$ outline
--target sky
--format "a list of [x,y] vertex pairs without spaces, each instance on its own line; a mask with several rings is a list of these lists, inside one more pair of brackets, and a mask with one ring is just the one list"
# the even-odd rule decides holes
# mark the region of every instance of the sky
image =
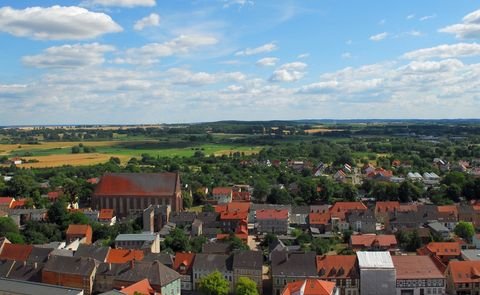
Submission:
[[362,0],[118,0],[37,1],[5,0],[0,2],[0,125],[101,124],[145,124],[201,122],[225,120],[362,119],[401,119],[480,118],[480,2],[472,0],[404,0],[400,1]]

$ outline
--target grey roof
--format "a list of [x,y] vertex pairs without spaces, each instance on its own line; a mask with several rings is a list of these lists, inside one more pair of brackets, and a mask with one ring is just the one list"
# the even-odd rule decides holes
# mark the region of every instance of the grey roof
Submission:
[[35,265],[35,263],[29,263],[25,264],[22,262],[10,260],[0,260],[0,277],[3,278],[16,279],[26,281],[39,281],[41,274],[41,265],[39,264]]
[[213,270],[218,270],[221,272],[228,271],[232,271],[232,255],[224,254],[212,254],[200,253],[195,256],[194,264],[193,265],[193,269],[210,270],[215,271]]
[[7,279],[0,279],[0,293],[13,294],[38,295],[80,295],[84,294],[83,290],[79,289],[63,287],[32,282],[15,280]]
[[50,255],[53,256],[60,256],[69,257],[73,257],[74,253],[72,250],[66,249],[54,249],[51,253]]
[[156,234],[154,233],[141,233],[139,234],[120,234],[115,238],[115,242],[122,241],[154,241],[156,237]]
[[369,209],[370,210],[353,210],[348,213],[347,216],[348,221],[351,222],[361,221],[366,222],[376,222],[375,214],[374,214],[373,210]]
[[276,251],[271,253],[271,270],[273,276],[302,277],[313,277],[317,276],[316,261],[316,253],[312,252],[308,252],[304,253],[300,252]]
[[196,213],[194,212],[172,212],[170,215],[170,219],[169,221],[173,223],[192,223],[196,217]]
[[231,250],[231,246],[229,243],[221,242],[212,242],[210,243],[206,243],[202,245],[202,253],[217,253],[215,254],[229,253]]
[[309,214],[310,212],[310,207],[308,206],[292,206],[291,210],[291,214]]
[[198,213],[196,218],[200,220],[205,224],[203,225],[208,225],[217,221],[219,216],[219,213],[215,212],[201,212],[199,213]]
[[131,264],[132,263],[129,262],[121,264],[113,263],[100,263],[97,268],[96,275],[115,276],[119,275],[125,272],[131,268]]
[[480,250],[476,249],[467,249],[465,250],[461,250],[462,257],[466,260],[471,261],[479,261],[480,259]]
[[293,213],[289,216],[290,224],[306,225],[307,224],[308,214],[293,214]]
[[428,226],[430,228],[436,232],[449,232],[451,231],[442,224],[438,222],[431,222],[433,223],[429,223]]
[[49,248],[42,248],[36,247],[34,246],[27,259],[27,262],[35,263],[35,262],[39,263],[43,263],[47,261],[50,255],[50,253],[55,249]]
[[169,267],[172,267],[173,265],[173,256],[167,253],[149,253],[145,255],[142,261],[150,261],[152,262],[156,260],[165,265]]
[[358,251],[357,256],[360,269],[361,268],[389,269],[393,269],[394,265],[390,253],[387,251],[372,251],[368,252],[364,251]]
[[126,294],[119,291],[115,290],[111,290],[103,293],[99,293],[98,295],[124,295]]
[[328,211],[330,207],[330,205],[311,205],[310,208],[310,212],[315,213],[323,213]]
[[258,251],[238,251],[233,254],[233,268],[235,269],[240,268],[245,269],[249,269],[262,270],[263,262],[263,256],[262,252]]
[[51,256],[47,263],[46,263],[44,267],[44,271],[48,271],[57,273],[78,275],[87,276],[93,272],[99,263],[95,260],[91,258],[75,257],[55,256]]
[[41,244],[34,245],[34,247],[41,248],[48,248],[57,249],[65,243],[63,242],[49,242],[51,243]]
[[216,236],[219,232],[220,234],[220,232],[219,228],[207,227],[203,227],[202,230],[203,235],[210,236]]
[[77,250],[74,255],[74,257],[79,257],[92,258],[98,260],[99,262],[103,262],[106,261],[106,258],[110,250],[110,247],[97,246],[93,245],[80,244]]
[[116,280],[123,282],[131,282],[132,284],[144,279],[147,277],[151,285],[164,286],[178,279],[180,279],[180,275],[175,271],[169,268],[158,261],[148,262],[142,261],[140,262],[135,262],[134,267],[117,276]]

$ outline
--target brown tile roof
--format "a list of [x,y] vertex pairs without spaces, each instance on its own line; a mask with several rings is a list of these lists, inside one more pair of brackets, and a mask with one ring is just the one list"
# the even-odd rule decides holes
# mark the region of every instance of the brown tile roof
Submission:
[[361,247],[370,247],[376,245],[383,247],[397,246],[397,241],[395,235],[379,235],[365,234],[363,235],[352,235],[351,237],[351,241],[352,247],[360,246]]
[[399,209],[400,205],[401,204],[397,201],[378,201],[380,202],[376,202],[375,211],[380,213],[387,212],[392,212],[396,209]]
[[355,255],[326,255],[322,256],[316,256],[316,264],[317,270],[319,277],[324,279],[331,278],[354,278],[354,279],[358,278],[358,274],[356,268],[356,261],[357,259]]
[[309,224],[314,225],[319,225],[317,224],[325,225],[329,223],[331,217],[329,212],[324,212],[326,213],[309,213]]
[[430,256],[421,256],[411,255],[407,256],[404,255],[392,256],[392,260],[396,270],[397,281],[399,279],[443,279],[444,275],[443,274],[434,262]]
[[[457,242],[432,242],[423,247],[425,248],[424,249],[428,250],[428,252],[432,253],[438,256],[459,256],[461,253],[460,244]],[[420,248],[419,252],[423,253],[423,252]]]
[[215,195],[227,195],[231,193],[233,191],[231,187],[215,187],[214,189],[213,187],[212,194]]
[[456,216],[458,216],[458,209],[456,205],[446,205],[442,206],[438,206],[437,209],[439,213],[447,213],[452,214]]
[[15,200],[11,203],[10,208],[11,209],[19,209],[25,207],[27,199],[23,198],[25,199],[21,199]]
[[288,219],[289,211],[286,209],[281,210],[275,209],[265,209],[261,210],[257,210],[256,213],[256,220],[272,219],[283,220]]
[[134,260],[140,261],[143,260],[144,256],[144,252],[140,250],[122,249],[111,249],[108,254],[106,260],[106,262],[111,263],[123,263]]
[[114,210],[112,209],[101,209],[99,215],[98,219],[101,220],[111,220],[114,216]]
[[177,180],[178,174],[176,173],[164,172],[166,173],[108,173],[103,176],[95,188],[94,196],[107,196],[111,195],[116,196],[170,196],[176,193],[177,187]]
[[90,232],[92,232],[92,229],[90,225],[74,224],[70,224],[66,232],[67,235],[86,235]]
[[451,261],[448,266],[447,277],[450,273],[454,283],[480,283],[480,261]]
[[11,260],[22,261],[26,261],[32,251],[33,247],[32,245],[12,244],[5,244],[2,251],[0,255],[0,260],[4,259]]
[[10,197],[0,197],[0,205],[10,205],[14,200],[14,198]]
[[151,295],[155,294],[155,291],[150,284],[148,279],[146,278],[142,280],[127,287],[120,290],[122,294],[129,295],[135,295],[139,294],[146,295]]
[[215,207],[215,212],[219,213],[224,212],[235,212],[233,211],[242,212],[249,212],[250,208],[250,203],[244,202],[230,202],[232,203],[217,205]]
[[[174,259],[173,269],[179,273],[182,274],[186,274],[191,272],[191,268],[192,268],[195,257],[195,253],[176,252],[175,257],[175,261]],[[182,268],[180,267],[183,266]]]
[[317,279],[307,279],[302,281],[292,282],[287,284],[281,294],[284,295],[330,295],[334,294],[336,284],[333,282],[324,281]]

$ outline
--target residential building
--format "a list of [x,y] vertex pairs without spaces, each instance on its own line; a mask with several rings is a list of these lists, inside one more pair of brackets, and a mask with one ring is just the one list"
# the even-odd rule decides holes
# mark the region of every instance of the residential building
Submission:
[[147,250],[152,253],[160,253],[160,239],[159,234],[148,232],[147,233],[135,234],[122,234],[118,235],[115,239],[115,248],[132,249],[136,249]]
[[468,261],[479,261],[480,259],[480,250],[476,249],[465,249],[461,250],[461,260]]
[[437,222],[433,222],[428,224],[428,228],[435,234],[442,238],[442,239],[447,240],[449,239],[451,234],[450,230],[441,223]]
[[309,213],[308,217],[309,219],[309,224],[310,228],[318,228],[320,233],[330,232],[331,230],[331,226],[330,221],[331,217],[329,212],[319,213],[313,212],[315,213]]
[[33,246],[31,245],[15,244],[7,243],[3,245],[3,248],[0,254],[0,260],[8,260],[23,261],[21,262],[27,261],[33,249]]
[[390,253],[386,251],[378,252],[363,252],[359,251],[357,254],[360,276],[360,295],[377,295],[396,294],[396,272]]
[[431,257],[427,256],[403,255],[392,256],[392,260],[396,271],[396,294],[399,295],[409,294],[413,295],[434,294],[445,294],[445,287],[446,283],[444,274],[438,267]]
[[169,220],[169,222],[176,224],[177,227],[187,227],[191,225],[195,219],[196,217],[196,213],[194,212],[189,212],[185,211],[183,212],[171,212]]
[[100,262],[106,262],[108,255],[111,250],[111,248],[102,246],[92,245],[81,244],[77,249],[74,254],[74,257],[77,257],[92,258]]
[[375,205],[375,217],[378,223],[383,223],[388,219],[390,215],[400,208],[400,203],[397,201],[377,201]]
[[357,257],[354,255],[325,255],[316,257],[316,265],[319,279],[335,282],[340,294],[347,295],[359,295],[360,282],[359,279],[359,274],[357,266]]
[[129,262],[135,260],[135,261],[139,261],[143,260],[144,256],[144,252],[142,250],[120,249],[111,249],[108,253],[106,260],[107,263],[114,263],[119,264]]
[[287,284],[295,281],[304,280],[307,278],[317,278],[316,258],[316,254],[312,252],[303,253],[301,252],[275,251],[271,253],[271,263],[272,285],[272,295],[279,295]]
[[[19,261],[11,260],[0,260],[0,278],[4,278],[8,279],[26,281],[41,282],[41,265],[38,263],[31,263]],[[1,292],[0,290],[0,294],[4,294]]]
[[472,237],[472,242],[476,249],[480,249],[480,234],[474,234],[473,239]]
[[84,258],[57,256],[51,256],[45,265],[42,271],[42,282],[48,284],[57,285],[67,287],[83,289],[86,295],[92,294],[93,288],[93,284],[96,271],[99,262],[91,258]]
[[99,213],[98,219],[98,223],[99,222],[103,224],[112,226],[113,225],[116,223],[116,217],[113,209],[101,209]]
[[67,243],[71,243],[76,240],[80,240],[80,243],[90,244],[92,243],[92,239],[93,231],[91,226],[89,225],[74,224],[70,224],[66,232],[66,239]]
[[386,251],[393,252],[398,250],[398,244],[395,235],[384,235],[366,234],[361,235],[352,235],[350,240],[350,244],[351,248],[355,251]]
[[289,218],[289,211],[284,209],[285,210],[264,209],[266,210],[256,210],[256,221],[257,225],[256,228],[259,233],[267,233],[284,234],[288,232]]
[[98,210],[103,209],[113,209],[118,217],[124,217],[130,214],[137,215],[142,214],[144,209],[148,208],[151,205],[170,205],[174,212],[182,211],[183,207],[181,192],[180,177],[178,173],[171,173],[108,173],[104,175],[96,186],[92,198],[93,207]]
[[10,209],[13,202],[14,202],[14,198],[10,197],[0,197],[0,211],[7,212],[9,208]]
[[0,278],[0,294],[19,295],[36,295],[40,294],[57,295],[84,295],[85,293],[82,289],[74,288],[67,288],[53,285],[27,281],[10,279]]
[[450,260],[460,258],[461,254],[461,248],[459,242],[432,242],[416,250],[419,255],[427,255],[435,257],[439,259],[443,264],[447,265]]
[[232,202],[233,195],[233,191],[231,187],[214,187],[212,191],[212,199],[215,203],[220,204],[224,204]]
[[193,273],[192,269],[193,267],[193,263],[195,259],[195,253],[176,252],[174,261],[173,270],[174,270],[181,275],[181,291],[193,291],[193,282],[192,277]]
[[347,213],[346,216],[350,229],[356,232],[365,233],[376,233],[376,220],[375,215],[373,210],[354,210]]
[[94,285],[94,292],[95,294],[112,290],[114,287],[114,282],[116,277],[130,269],[133,265],[130,261],[125,263],[100,263],[97,268],[95,276]]
[[480,261],[451,261],[448,265],[445,273],[446,279],[446,288],[447,294],[454,295],[473,295],[480,294]]
[[233,283],[233,256],[226,254],[214,254],[200,253],[195,255],[195,259],[193,265],[193,289],[198,291],[199,283],[200,279],[206,276],[215,271],[219,271],[229,284],[230,291],[233,291],[234,286]]
[[159,232],[165,224],[166,225],[169,221],[169,217],[171,213],[171,205],[151,205],[143,211],[143,232]]
[[336,202],[330,209],[332,229],[340,231],[344,231],[349,229],[350,225],[347,220],[346,216],[348,212],[355,211],[363,211],[368,209],[362,202]]
[[263,294],[263,282],[262,277],[263,259],[263,255],[261,251],[238,251],[233,254],[233,281],[234,287],[238,282],[240,277],[246,277],[252,280],[256,283],[259,294]]
[[136,295],[140,294],[145,295],[158,295],[162,294],[160,292],[156,292],[152,286],[150,284],[148,279],[144,279],[142,280],[137,282],[127,287],[122,288],[120,291],[121,294],[128,295]]
[[338,295],[339,293],[335,285],[335,283],[321,280],[317,279],[308,279],[299,281],[288,283],[282,291],[281,295]]

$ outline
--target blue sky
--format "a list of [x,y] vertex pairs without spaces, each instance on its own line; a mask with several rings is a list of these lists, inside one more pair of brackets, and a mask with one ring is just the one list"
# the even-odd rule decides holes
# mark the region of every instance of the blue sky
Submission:
[[386,118],[479,118],[480,102],[480,5],[472,0],[339,1],[199,0],[89,0],[67,1],[17,1],[2,1],[0,11],[0,125],[120,123],[160,123],[232,120]]

